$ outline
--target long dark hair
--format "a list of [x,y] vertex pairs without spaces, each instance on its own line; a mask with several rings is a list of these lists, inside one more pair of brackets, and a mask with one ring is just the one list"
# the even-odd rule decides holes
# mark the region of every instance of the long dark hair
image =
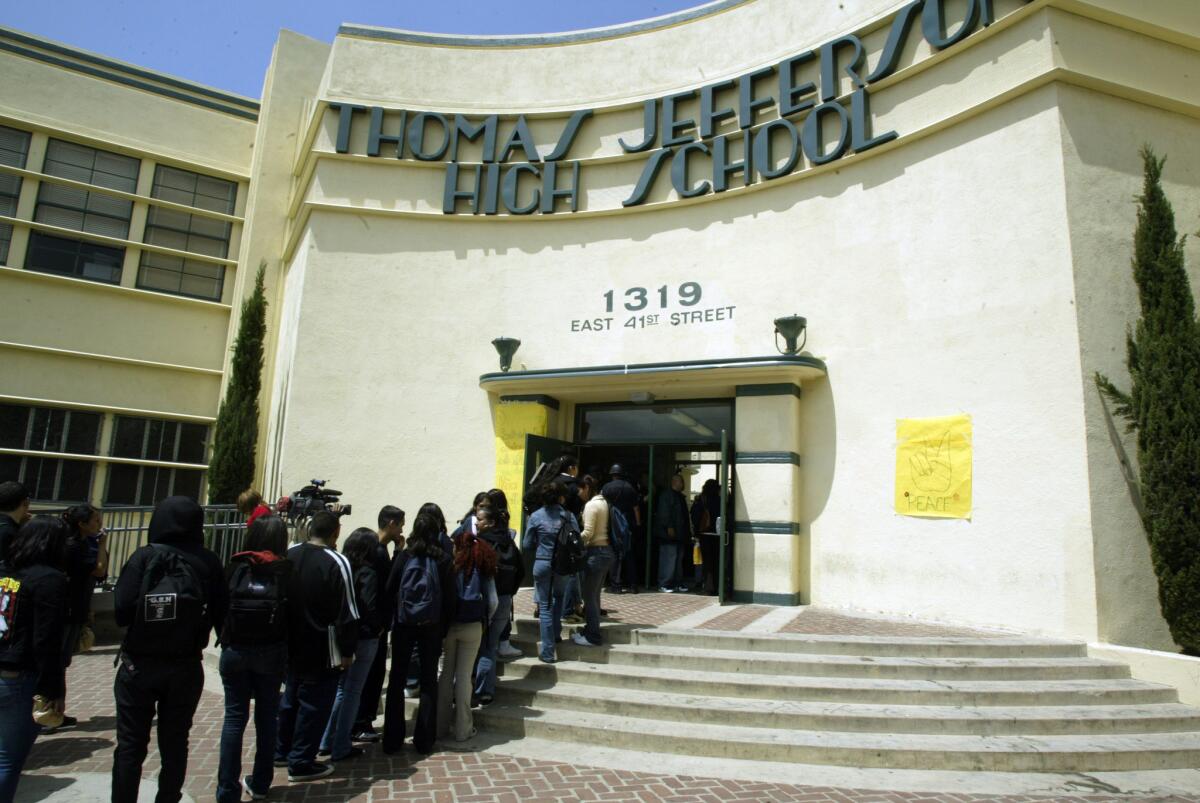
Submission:
[[243,551],[262,552],[270,552],[281,558],[285,557],[289,538],[287,526],[282,518],[273,514],[259,517],[249,526],[243,547]]
[[428,515],[432,517],[437,524],[439,533],[447,533],[446,520],[443,511],[436,503],[428,502],[421,506],[418,512],[418,516],[423,515]]
[[81,536],[80,527],[88,522],[99,510],[90,504],[84,503],[70,507],[62,513],[62,518],[70,530],[71,535],[77,538]]
[[475,496],[470,510],[465,515],[463,519],[464,522],[472,516],[473,516],[480,503],[487,499],[488,495],[487,491],[480,491]]
[[353,570],[356,570],[363,566],[368,566],[372,564],[375,550],[379,542],[378,536],[375,531],[365,527],[361,527],[353,531],[343,546],[341,551],[349,561]]
[[70,526],[60,517],[45,515],[39,515],[32,518],[21,527],[9,545],[5,562],[10,570],[18,570],[37,565],[46,565],[62,571],[64,565],[67,539],[70,533]]
[[443,557],[444,552],[440,544],[440,538],[443,531],[437,518],[430,513],[420,512],[414,521],[412,529],[405,542],[405,550],[410,554],[417,557],[427,556],[437,560]]
[[507,497],[504,491],[498,488],[493,488],[487,492],[487,496],[488,502],[495,511],[495,525],[500,528],[508,529],[510,525],[510,516]]

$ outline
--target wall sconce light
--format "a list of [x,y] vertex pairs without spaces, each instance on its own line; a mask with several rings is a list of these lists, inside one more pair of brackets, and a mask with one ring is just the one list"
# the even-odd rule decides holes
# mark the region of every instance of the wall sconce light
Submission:
[[[792,315],[774,319],[777,350],[783,355],[796,356],[806,343],[807,336],[806,329],[806,318],[796,315]],[[784,348],[779,348],[779,338],[781,334],[786,342]],[[797,341],[803,335],[804,341],[797,346]]]
[[500,357],[500,367],[502,372],[508,372],[511,368],[513,357],[521,345],[521,341],[515,338],[503,337],[499,337],[491,341]]

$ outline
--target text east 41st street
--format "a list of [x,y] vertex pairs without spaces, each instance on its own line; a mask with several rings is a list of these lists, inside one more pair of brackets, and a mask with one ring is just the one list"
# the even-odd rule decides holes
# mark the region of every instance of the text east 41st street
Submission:
[[[866,49],[859,35],[847,34],[773,64],[730,79],[645,101],[641,136],[636,142],[618,141],[624,153],[649,153],[633,191],[622,203],[625,208],[645,203],[664,171],[678,199],[686,199],[729,190],[733,178],[740,175],[741,187],[786,176],[807,165],[819,167],[852,152],[861,153],[897,138],[897,131],[872,134],[869,86],[893,74],[918,19],[924,40],[936,51],[951,47],[995,20],[994,0],[967,0],[962,20],[948,20],[944,0],[912,0],[890,18],[887,38],[876,65],[868,70]],[[581,164],[566,158],[583,125],[594,114],[592,109],[575,110],[567,119],[552,151],[540,155],[524,114],[503,123],[496,114],[474,119],[463,115],[336,103],[329,106],[338,116],[337,153],[349,153],[354,123],[368,123],[365,155],[379,158],[385,150],[396,158],[447,162],[442,206],[445,214],[552,214],[564,207],[573,213],[580,209]],[[480,141],[480,162],[459,162],[460,145]],[[818,81],[797,82],[795,70],[813,61],[818,68]],[[693,117],[681,117],[680,107],[699,99],[699,112]],[[842,77],[848,76],[853,88],[847,97],[839,94]],[[719,134],[718,129],[735,124],[738,129]],[[707,157],[706,178],[697,178]],[[524,161],[508,162],[514,154],[520,154]],[[508,132],[501,142],[502,125]]]

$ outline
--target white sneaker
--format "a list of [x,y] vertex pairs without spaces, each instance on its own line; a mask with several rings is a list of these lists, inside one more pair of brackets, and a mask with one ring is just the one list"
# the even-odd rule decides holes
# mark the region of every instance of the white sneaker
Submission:
[[406,686],[404,690],[404,697],[406,698],[413,699],[419,697],[419,687],[412,687]]
[[502,660],[512,660],[523,657],[523,652],[519,649],[513,646],[507,640],[501,642],[497,650],[498,657]]
[[664,586],[659,588],[659,591],[663,593],[674,593],[674,589]]
[[590,642],[582,633],[577,632],[572,635],[572,642],[577,645],[587,647],[593,647],[600,646]]

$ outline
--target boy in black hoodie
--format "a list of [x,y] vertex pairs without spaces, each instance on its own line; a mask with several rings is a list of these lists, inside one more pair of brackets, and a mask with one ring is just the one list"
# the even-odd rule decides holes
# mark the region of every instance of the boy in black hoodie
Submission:
[[229,599],[220,558],[203,546],[203,510],[193,499],[178,496],[165,499],[155,508],[149,527],[149,544],[136,550],[122,569],[114,593],[116,624],[127,627],[119,655],[120,666],[114,684],[117,716],[116,731],[117,743],[112,774],[112,803],[136,803],[153,718],[158,715],[158,743],[162,760],[156,803],[179,802],[187,768],[188,736],[203,687],[202,652],[208,642],[210,629],[223,626]]
[[350,562],[335,550],[340,530],[339,518],[330,512],[320,510],[308,524],[309,541],[290,547],[287,556],[293,567],[289,594],[289,667],[279,713],[275,760],[276,766],[287,766],[289,782],[299,782],[320,779],[332,773],[332,765],[316,761],[319,744],[333,708],[340,673],[352,664],[359,635],[358,614]]

